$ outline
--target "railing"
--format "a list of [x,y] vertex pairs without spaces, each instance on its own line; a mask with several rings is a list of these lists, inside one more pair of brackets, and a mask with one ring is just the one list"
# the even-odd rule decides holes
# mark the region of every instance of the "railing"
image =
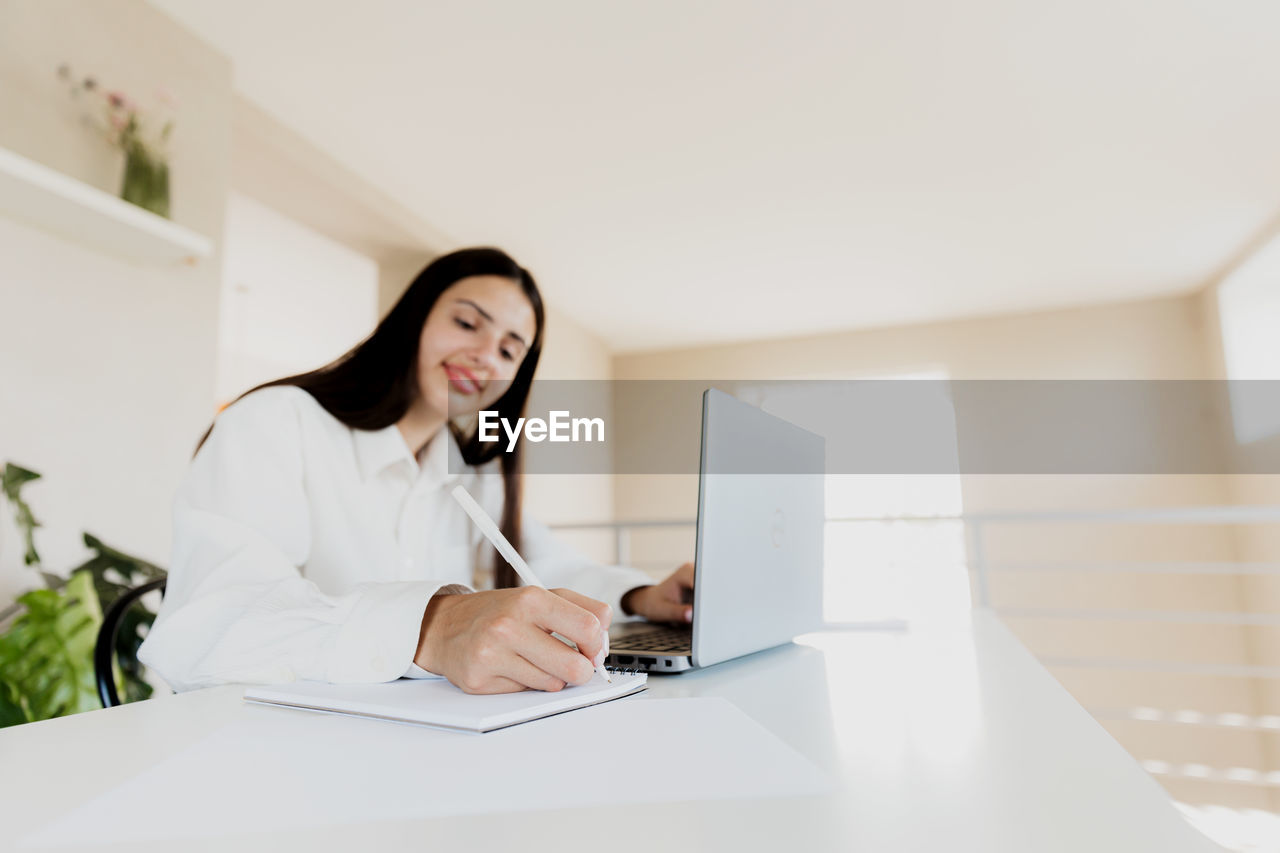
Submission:
[[632,530],[653,529],[670,529],[691,528],[696,526],[696,522],[687,520],[640,520],[642,521],[585,523],[550,525],[553,530],[565,532],[584,532],[611,531],[614,537],[615,561],[621,565],[631,564],[631,541],[630,534]]
[[[1034,524],[1069,525],[1250,525],[1280,523],[1280,506],[1206,506],[1194,507],[1088,511],[978,514],[964,518],[971,543],[971,566],[975,574],[975,605],[991,607],[991,573],[1077,572],[1082,573],[1229,576],[1280,576],[1280,562],[1201,561],[1119,562],[1074,563],[1061,561],[993,563],[986,557],[987,536],[995,526]],[[1127,608],[997,607],[991,608],[1002,617],[1016,619],[1065,619],[1083,622],[1120,622],[1257,627],[1280,627],[1280,614],[1244,611],[1160,610]],[[1046,667],[1122,673],[1161,673],[1177,676],[1280,680],[1280,667],[1250,663],[1178,661],[1068,655],[1039,655],[1039,659]],[[1100,722],[1129,721],[1168,727],[1226,730],[1263,734],[1280,731],[1280,716],[1146,707],[1119,708],[1094,706],[1086,708]],[[1215,767],[1203,762],[1173,762],[1148,758],[1141,765],[1155,777],[1175,782],[1215,783],[1224,787],[1280,788],[1280,772],[1252,767]],[[1267,759],[1265,747],[1257,748],[1256,760],[1265,766]]]
[[[991,564],[985,554],[986,535],[992,526],[1014,524],[1224,525],[1280,523],[1280,506],[1209,506],[1095,511],[975,514],[964,518],[970,537],[977,606],[990,606],[990,572],[1060,572],[1222,575],[1280,575],[1280,563],[1203,561],[1195,562],[1021,563]],[[1085,621],[1119,621],[1248,626],[1280,626],[1280,614],[1239,611],[1180,611],[1115,608],[1093,609],[1042,607],[993,607],[994,612],[1008,618],[1061,618]],[[1041,656],[1040,661],[1047,666],[1160,672],[1193,675],[1273,679],[1280,678],[1280,667],[1251,664],[1221,664],[1114,658]],[[1202,774],[1192,773],[1193,778],[1207,778]]]

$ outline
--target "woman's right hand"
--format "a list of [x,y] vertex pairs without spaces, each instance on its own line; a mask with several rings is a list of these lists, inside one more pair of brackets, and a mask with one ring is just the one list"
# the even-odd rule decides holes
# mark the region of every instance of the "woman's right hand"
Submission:
[[[546,590],[536,586],[461,594],[436,594],[425,610],[415,662],[421,668],[444,677],[467,693],[504,693],[532,689],[557,692],[567,684],[583,684],[593,676],[593,660],[599,656],[612,615],[610,606],[567,589]],[[578,651],[550,635],[554,632],[577,643]]]

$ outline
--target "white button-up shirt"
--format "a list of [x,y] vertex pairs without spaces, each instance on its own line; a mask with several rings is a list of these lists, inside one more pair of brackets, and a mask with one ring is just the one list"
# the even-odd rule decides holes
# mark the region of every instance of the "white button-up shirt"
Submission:
[[[476,584],[478,566],[490,567],[493,551],[449,492],[461,482],[494,519],[502,517],[502,480],[496,461],[479,469],[466,467],[448,429],[442,429],[418,460],[394,425],[378,431],[351,429],[333,417],[306,391],[289,385],[257,391],[225,410],[193,462],[175,500],[173,550],[164,602],[138,657],[179,690],[229,683],[264,683],[299,679],[349,683],[387,681],[420,671],[412,664],[428,599],[447,584]],[[618,620],[623,593],[654,581],[636,569],[599,566],[558,541],[526,514],[522,522],[521,553],[548,587],[567,587],[611,605]]]

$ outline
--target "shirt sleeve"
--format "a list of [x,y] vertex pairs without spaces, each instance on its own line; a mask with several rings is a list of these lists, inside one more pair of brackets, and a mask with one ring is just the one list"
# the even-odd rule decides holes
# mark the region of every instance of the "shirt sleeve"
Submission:
[[312,541],[305,481],[303,420],[296,395],[307,392],[293,388],[258,391],[224,411],[197,455],[175,499],[173,552],[166,591],[158,617],[138,655],[178,691],[229,683],[268,683],[300,679],[347,683],[391,681],[403,675],[412,662],[426,604],[442,584],[431,582],[362,583],[339,595],[326,594],[302,574]]
[[408,668],[402,676],[403,678],[412,679],[442,679],[446,676],[435,674],[423,669],[416,664],[411,662]]

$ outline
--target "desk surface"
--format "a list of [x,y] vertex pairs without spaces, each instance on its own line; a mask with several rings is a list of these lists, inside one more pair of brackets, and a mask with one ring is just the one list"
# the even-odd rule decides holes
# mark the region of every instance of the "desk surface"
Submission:
[[[316,827],[302,832],[229,836],[202,840],[200,850],[420,850],[428,838],[433,849],[490,848],[565,852],[569,836],[599,849],[652,851],[659,839],[664,850],[729,850],[936,851],[1089,851],[1218,851],[1184,821],[1162,790],[1052,678],[990,614],[975,611],[972,625],[937,632],[816,634],[796,643],[701,671],[651,679],[649,697],[716,696],[726,698],[832,776],[837,785],[830,795],[772,800],[710,801],[571,809]],[[136,775],[244,714],[240,688],[227,686],[0,731],[0,835],[5,847],[89,799]],[[131,843],[127,849],[175,849],[173,840],[152,845]],[[376,756],[360,771],[376,775]]]

